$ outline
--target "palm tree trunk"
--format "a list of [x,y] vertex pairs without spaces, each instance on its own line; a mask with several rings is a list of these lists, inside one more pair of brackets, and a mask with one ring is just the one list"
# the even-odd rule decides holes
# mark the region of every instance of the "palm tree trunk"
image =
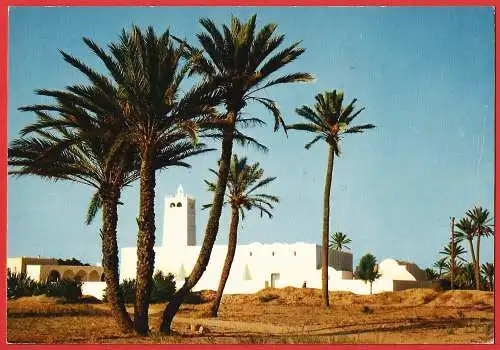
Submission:
[[470,247],[472,262],[474,268],[475,280],[475,284],[477,289],[477,275],[476,271],[477,269],[476,261],[476,257],[474,252],[473,243],[472,239],[468,239]]
[[137,264],[136,287],[136,298],[134,306],[134,327],[136,332],[141,335],[147,335],[149,330],[148,319],[148,313],[150,297],[152,286],[152,278],[154,267],[154,261],[155,223],[154,203],[155,195],[155,172],[152,165],[152,158],[147,150],[142,155],[141,159],[140,178],[140,206],[139,217],[137,220],[139,230],[137,241]]
[[476,286],[476,290],[480,290],[480,262],[480,257],[479,259],[480,253],[480,234],[477,235],[476,248],[476,253],[475,272]]
[[451,278],[450,283],[451,281],[451,290],[455,289],[454,288],[455,274],[455,243],[454,239],[455,237],[454,226],[454,222],[455,218],[451,216],[451,232],[450,261],[450,270]]
[[329,234],[329,227],[330,205],[330,197],[332,180],[333,174],[334,154],[334,150],[332,146],[329,147],[327,168],[324,191],[323,214],[322,250],[322,303],[324,307],[329,307],[328,279],[328,266],[329,240],[328,242]]
[[370,280],[370,295],[372,295],[372,283]]
[[210,311],[210,315],[213,317],[217,317],[218,312],[223,293],[230,271],[235,254],[236,249],[237,245],[237,235],[239,219],[239,213],[237,207],[232,207],[232,212],[229,235],[228,245],[228,249],[223,268],[217,292],[215,299],[212,304]]
[[130,316],[126,310],[122,293],[119,287],[118,249],[117,240],[117,230],[116,232],[118,218],[117,213],[117,207],[120,194],[119,189],[111,189],[102,193],[103,200],[102,211],[103,224],[102,233],[102,247],[104,275],[107,289],[106,290],[107,298],[110,305],[112,314],[123,333],[131,333],[133,330],[133,325]]
[[[203,274],[208,264],[215,241],[217,236],[227,182],[232,152],[234,125],[234,121],[231,125],[226,127],[223,131],[223,135],[221,155],[219,163],[218,178],[208,221],[205,230],[205,237],[196,263],[192,271],[181,288],[176,292],[164,311],[162,321],[160,325],[160,332],[170,334],[172,320],[190,291],[196,284]],[[234,119],[235,121],[237,112],[233,112]]]

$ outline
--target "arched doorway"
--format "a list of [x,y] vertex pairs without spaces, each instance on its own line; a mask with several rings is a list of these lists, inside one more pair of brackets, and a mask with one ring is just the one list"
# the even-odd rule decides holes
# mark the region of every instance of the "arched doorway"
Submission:
[[88,279],[88,281],[99,281],[100,279],[99,273],[96,271],[94,270],[90,272]]
[[71,270],[67,270],[63,273],[62,278],[63,279],[72,279],[70,280],[74,279],[75,275],[73,271]]
[[59,272],[56,270],[51,270],[49,273],[47,278],[47,282],[56,282],[60,281],[61,277]]
[[83,281],[82,282],[87,280],[87,275],[85,271],[81,270],[77,273],[77,274],[75,278],[75,280],[79,281]]

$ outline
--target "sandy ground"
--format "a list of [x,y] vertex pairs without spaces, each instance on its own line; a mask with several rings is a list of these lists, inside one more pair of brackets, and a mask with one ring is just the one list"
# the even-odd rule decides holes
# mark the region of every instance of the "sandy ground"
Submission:
[[[417,343],[489,343],[493,336],[493,293],[471,291],[435,292],[431,290],[413,290],[370,296],[357,296],[350,293],[331,293],[332,306],[327,309],[320,306],[319,290],[286,288],[264,290],[254,295],[224,296],[218,319],[204,317],[213,293],[204,293],[205,303],[194,305],[184,305],[174,320],[173,326],[174,336],[163,336],[156,331],[164,305],[151,305],[150,314],[152,331],[150,337],[125,336],[120,333],[108,313],[106,304],[84,305],[60,305],[38,296],[38,301],[33,298],[24,298],[8,302],[8,342],[49,343],[257,343]],[[203,326],[203,333],[199,334],[199,326]]]

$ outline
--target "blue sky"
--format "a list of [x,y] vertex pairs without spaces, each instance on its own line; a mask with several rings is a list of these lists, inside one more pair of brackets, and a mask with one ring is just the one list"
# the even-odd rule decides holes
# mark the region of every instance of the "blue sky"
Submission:
[[[276,99],[288,124],[299,121],[295,107],[313,104],[315,94],[328,89],[345,90],[346,99],[358,98],[358,106],[367,108],[358,118],[358,123],[375,123],[377,128],[360,135],[350,135],[342,141],[343,155],[335,161],[332,195],[331,231],[343,231],[351,238],[355,265],[363,254],[370,252],[380,260],[389,257],[414,261],[422,267],[431,266],[449,236],[449,216],[460,217],[475,204],[493,210],[494,103],[493,8],[247,8],[243,7],[153,8],[39,8],[9,8],[9,67],[8,140],[17,136],[20,129],[34,120],[34,116],[16,111],[22,105],[51,102],[33,94],[35,88],[60,89],[84,78],[62,60],[58,50],[62,49],[98,68],[100,64],[80,40],[85,35],[103,46],[117,39],[121,29],[136,24],[143,28],[151,24],[159,32],[170,26],[170,31],[195,43],[195,33],[202,31],[197,19],[207,16],[219,24],[228,22],[232,14],[245,19],[256,12],[258,24],[278,23],[278,32],[286,34],[286,44],[301,40],[306,52],[283,72],[303,71],[313,73],[317,80],[311,84],[299,84],[270,89],[264,95]],[[240,229],[239,242],[321,242],[322,199],[327,153],[326,144],[317,144],[309,150],[303,148],[310,135],[291,131],[287,138],[282,131],[273,133],[271,116],[259,107],[251,105],[244,111],[268,119],[269,126],[248,130],[250,134],[269,147],[268,154],[237,147],[236,153],[260,162],[267,175],[279,177],[267,190],[281,198],[272,221],[255,214],[247,216]],[[20,256],[77,257],[92,264],[100,260],[99,220],[89,227],[82,222],[93,190],[81,184],[43,181],[38,178],[8,178],[8,256]],[[163,197],[174,193],[179,184],[197,199],[197,243],[201,242],[208,213],[200,210],[201,205],[211,200],[202,179],[211,178],[208,168],[215,167],[218,151],[191,159],[192,169],[169,169],[158,173],[156,210],[157,242],[161,244]],[[119,211],[118,235],[120,247],[135,246],[137,229],[135,221],[138,211],[138,184],[124,190]],[[481,261],[493,260],[493,239],[486,239],[481,247]],[[217,244],[227,243],[228,215],[223,214]]]

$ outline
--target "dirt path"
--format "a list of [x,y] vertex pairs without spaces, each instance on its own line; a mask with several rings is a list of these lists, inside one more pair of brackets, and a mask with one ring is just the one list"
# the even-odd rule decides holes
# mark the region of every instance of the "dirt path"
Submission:
[[191,325],[201,325],[210,330],[210,333],[224,330],[227,331],[257,334],[275,335],[296,334],[310,334],[318,327],[310,326],[281,326],[273,324],[259,323],[236,321],[229,321],[217,319],[197,318],[191,318],[179,316],[176,316],[174,320],[174,325],[184,326],[185,327]]

